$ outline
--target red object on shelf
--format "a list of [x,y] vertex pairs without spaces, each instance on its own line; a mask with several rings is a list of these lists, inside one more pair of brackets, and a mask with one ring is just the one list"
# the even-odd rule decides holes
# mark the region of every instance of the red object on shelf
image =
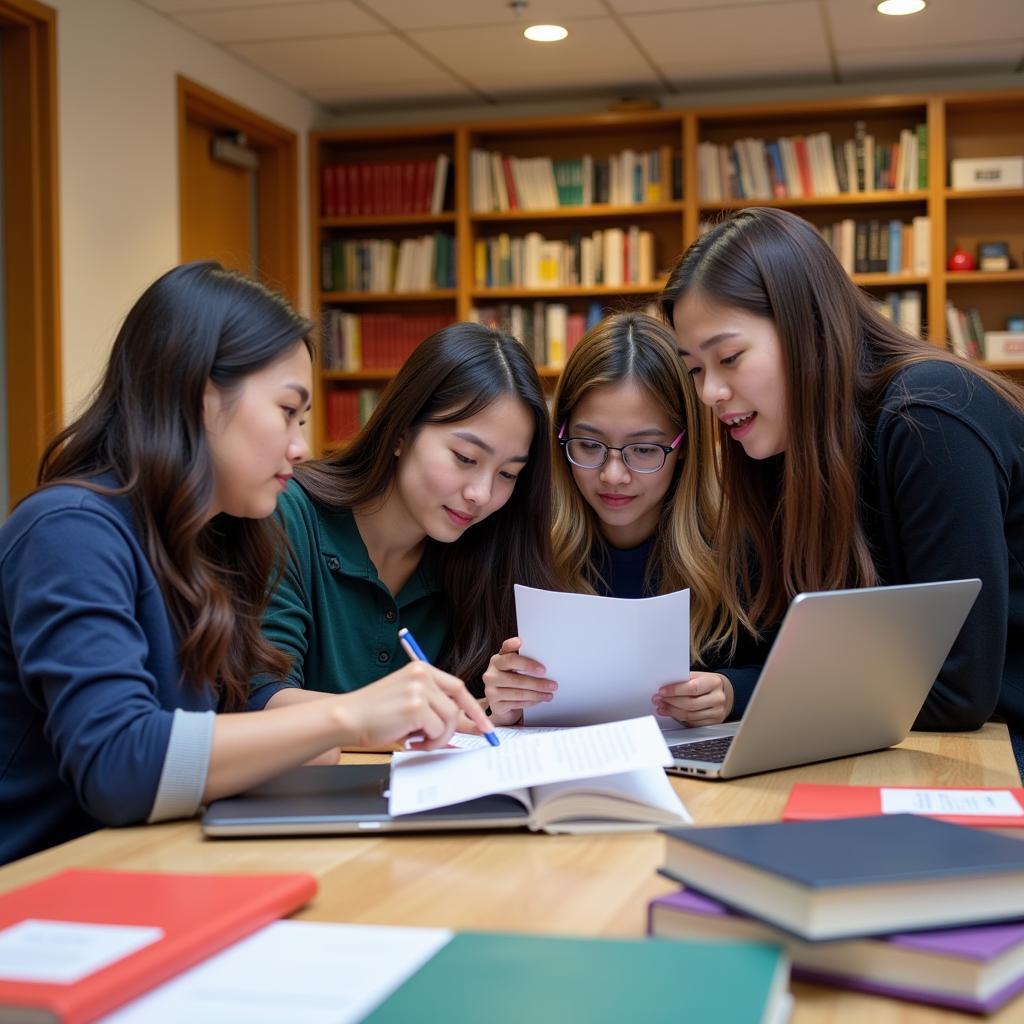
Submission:
[[947,269],[951,271],[970,271],[976,269],[976,263],[974,257],[967,251],[958,246],[953,249],[947,261]]

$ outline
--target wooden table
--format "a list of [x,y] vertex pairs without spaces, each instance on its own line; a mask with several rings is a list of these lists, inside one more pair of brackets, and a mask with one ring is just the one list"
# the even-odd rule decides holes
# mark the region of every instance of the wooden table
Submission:
[[[585,836],[483,834],[234,840],[204,840],[195,821],[119,829],[107,829],[0,868],[0,892],[70,866],[156,871],[235,872],[308,871],[320,878],[320,895],[296,917],[311,920],[627,937],[643,935],[647,901],[674,888],[654,872],[663,859],[663,839],[655,833]],[[990,723],[977,732],[965,734],[913,734],[899,746],[883,752],[721,783],[675,778],[674,783],[698,825],[777,821],[793,781],[864,785],[1013,786],[1020,784],[1005,725]],[[968,1021],[970,1016],[795,981],[793,1024],[864,1021],[873,1024],[915,1024]],[[991,1021],[1003,1024],[1024,1020],[1024,1000],[1017,998]],[[345,761],[370,760],[368,755],[345,755]]]

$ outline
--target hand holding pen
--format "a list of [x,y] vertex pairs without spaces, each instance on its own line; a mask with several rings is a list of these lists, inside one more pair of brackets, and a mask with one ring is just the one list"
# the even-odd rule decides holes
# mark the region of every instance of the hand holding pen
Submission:
[[[489,744],[493,747],[499,746],[500,742],[484,712],[463,687],[465,693],[474,706],[475,713],[470,713],[461,701],[463,710],[467,710],[468,717],[481,729],[481,733]],[[429,660],[417,642],[408,629],[403,627],[398,632],[399,641],[411,661],[417,661],[429,665]],[[410,737],[408,742],[414,742],[416,738]]]

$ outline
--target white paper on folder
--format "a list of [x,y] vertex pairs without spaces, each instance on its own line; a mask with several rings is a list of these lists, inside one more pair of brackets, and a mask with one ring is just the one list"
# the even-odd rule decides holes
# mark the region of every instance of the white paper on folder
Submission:
[[[530,726],[582,726],[652,714],[652,696],[661,685],[689,679],[689,589],[644,599],[624,599],[540,590],[516,584],[515,593],[518,635],[523,639],[521,653],[539,661],[559,686],[553,700],[527,709],[523,721]],[[678,728],[679,723],[667,718],[659,720],[664,728]]]
[[459,803],[479,797],[548,783],[603,776],[670,764],[672,760],[654,716],[575,729],[551,730],[493,748],[394,753],[391,764],[389,814],[401,815]]
[[453,933],[440,929],[364,926],[298,921],[280,921],[271,924],[102,1019],[101,1024],[278,1024],[356,1024],[449,942]]

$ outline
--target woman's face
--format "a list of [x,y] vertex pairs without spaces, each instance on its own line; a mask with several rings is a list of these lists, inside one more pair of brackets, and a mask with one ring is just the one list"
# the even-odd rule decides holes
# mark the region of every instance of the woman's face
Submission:
[[697,292],[689,292],[675,304],[673,318],[681,355],[702,401],[714,411],[728,436],[741,445],[748,456],[760,460],[785,452],[787,443],[786,406],[786,386],[781,343],[772,321],[741,310],[718,305],[707,301]]
[[279,496],[291,479],[293,466],[309,456],[309,448],[301,429],[308,411],[312,386],[311,358],[305,344],[299,341],[279,359],[245,378],[239,388],[225,393],[208,381],[204,398],[204,422],[215,475],[215,484],[211,516],[224,512],[240,518],[263,518],[272,514]]
[[443,543],[456,542],[469,527],[476,525],[501,508],[511,497],[518,476],[527,462],[534,433],[534,416],[518,398],[506,395],[497,399],[476,415],[460,421],[422,424],[410,439],[403,441],[395,453],[398,459],[394,495],[402,504],[408,516],[426,536]]
[[[604,465],[590,470],[570,463],[573,478],[584,499],[596,514],[603,537],[616,548],[626,549],[637,547],[655,532],[667,493],[672,483],[679,456],[677,447],[666,457],[665,464],[655,472],[639,473],[631,470],[618,451],[609,451]],[[564,437],[589,439],[617,449],[630,444],[671,445],[680,431],[647,389],[631,380],[620,384],[597,387],[588,391],[572,410],[565,426]]]

